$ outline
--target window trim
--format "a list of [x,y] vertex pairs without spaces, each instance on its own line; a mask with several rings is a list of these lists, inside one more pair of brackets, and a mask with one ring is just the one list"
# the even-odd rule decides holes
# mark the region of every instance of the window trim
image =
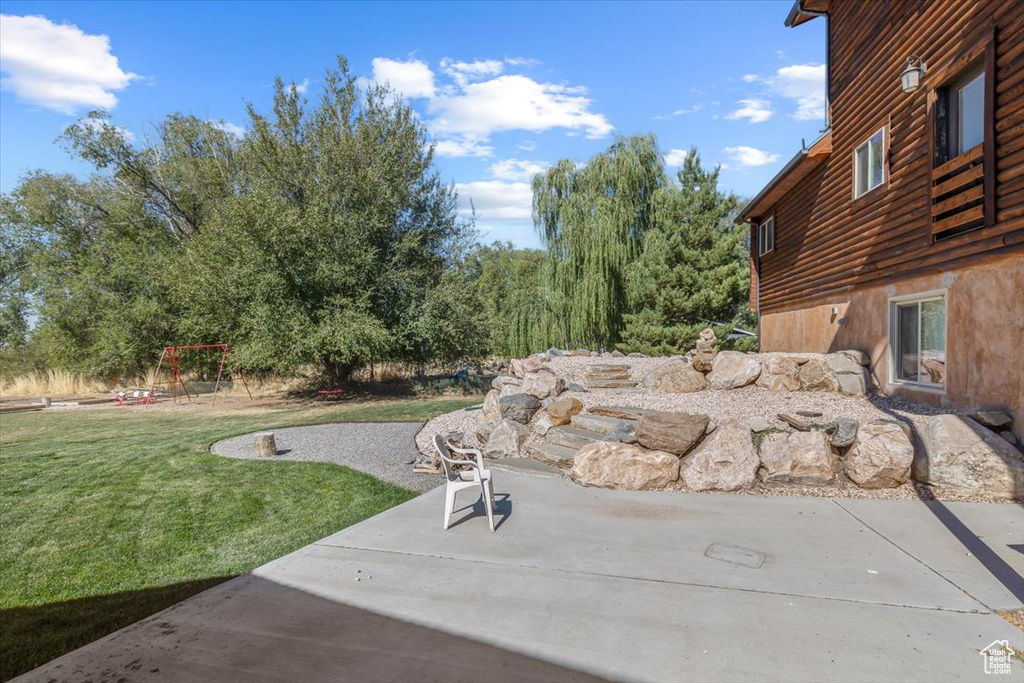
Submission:
[[[897,356],[898,345],[895,335],[899,333],[898,320],[898,310],[900,306],[912,303],[920,304],[925,302],[939,300],[943,301],[946,317],[944,329],[943,347],[948,355],[949,323],[949,308],[948,289],[938,289],[889,297],[888,302],[889,309],[887,337],[889,366],[888,371],[888,381],[891,386],[929,392],[941,395],[947,394],[948,380],[948,361],[946,383],[942,384],[902,379],[898,377]],[[920,356],[920,315],[919,313],[918,352]]]
[[[874,131],[861,143],[854,147],[852,155],[853,172],[852,181],[852,190],[853,200],[858,200],[868,195],[881,187],[887,185],[889,179],[888,158],[889,137],[887,131],[888,126],[884,125],[879,129]],[[882,136],[882,146],[880,163],[882,171],[882,177],[878,184],[858,193],[858,152],[866,146],[870,155],[870,141],[880,133]],[[870,172],[870,157],[868,163]]]
[[[775,247],[775,215],[773,214],[758,223],[758,253],[759,257],[764,256],[774,251]],[[765,242],[764,235],[769,233],[771,239],[767,240],[770,244],[769,248],[765,249]],[[763,230],[766,226],[770,227],[770,233]]]

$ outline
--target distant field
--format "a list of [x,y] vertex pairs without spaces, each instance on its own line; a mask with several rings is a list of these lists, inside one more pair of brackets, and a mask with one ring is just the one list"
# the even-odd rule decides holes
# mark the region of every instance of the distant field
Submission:
[[323,407],[239,403],[227,406],[173,406],[60,410],[2,415],[0,441],[0,680],[5,680],[236,575],[414,497],[414,493],[344,467],[316,463],[241,461],[210,455],[208,446],[219,439],[265,428],[332,422],[421,420],[479,402],[478,398],[373,402]]

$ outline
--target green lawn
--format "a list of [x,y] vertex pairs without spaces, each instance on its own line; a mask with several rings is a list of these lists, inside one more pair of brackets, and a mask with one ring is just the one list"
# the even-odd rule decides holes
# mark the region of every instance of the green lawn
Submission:
[[341,407],[219,411],[129,408],[8,414],[0,417],[0,680],[7,679],[216,584],[409,499],[416,494],[355,471],[330,464],[231,460],[210,454],[207,447],[216,440],[264,428],[328,422],[418,420],[479,402],[479,398],[381,403]]

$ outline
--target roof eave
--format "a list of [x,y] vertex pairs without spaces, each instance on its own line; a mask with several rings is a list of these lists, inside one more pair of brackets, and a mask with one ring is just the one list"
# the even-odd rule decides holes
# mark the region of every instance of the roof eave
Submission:
[[753,199],[745,205],[736,218],[737,223],[747,222],[752,216],[763,213],[764,207],[760,206],[763,200],[770,195],[781,182],[806,161],[814,162],[815,166],[831,154],[831,131],[827,130],[822,136],[808,147],[802,149],[788,161],[785,165]]

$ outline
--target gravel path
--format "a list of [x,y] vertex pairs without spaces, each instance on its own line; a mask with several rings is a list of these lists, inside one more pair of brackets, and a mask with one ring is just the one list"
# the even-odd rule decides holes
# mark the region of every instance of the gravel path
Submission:
[[210,448],[212,453],[227,457],[258,460],[284,460],[334,463],[350,467],[382,480],[414,491],[425,492],[441,484],[441,476],[414,473],[411,461],[418,456],[415,446],[414,438],[422,423],[397,422],[393,423],[347,423],[273,429],[279,453],[275,458],[262,458],[256,455],[253,434],[248,434],[216,442]]

